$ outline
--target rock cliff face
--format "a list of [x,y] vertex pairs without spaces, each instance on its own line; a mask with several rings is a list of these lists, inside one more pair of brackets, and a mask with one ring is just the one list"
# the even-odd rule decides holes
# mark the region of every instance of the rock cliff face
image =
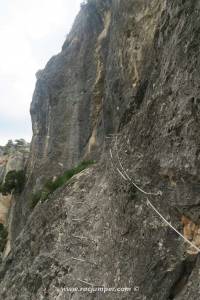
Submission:
[[[29,154],[30,145],[23,140],[19,140],[14,143],[10,140],[5,147],[1,146],[0,149],[0,184],[3,185],[5,181],[7,174],[11,171],[16,171],[25,170]],[[0,247],[1,249],[0,254],[6,255],[10,251],[11,229],[12,217],[15,205],[16,196],[9,194],[5,194],[5,195],[0,192],[0,224],[1,228],[4,228],[8,234],[6,238],[7,241],[3,247],[1,239],[2,232],[0,232]]]
[[[51,59],[44,70],[37,73],[38,80],[31,107],[33,126],[33,137],[29,162],[27,186],[17,205],[13,226],[18,227],[17,218],[24,220],[15,236],[11,252],[2,264],[0,271],[0,295],[2,299],[61,299],[98,299],[175,300],[199,299],[199,255],[157,215],[150,203],[179,231],[199,248],[200,202],[200,140],[199,135],[200,119],[199,80],[200,62],[198,53],[200,42],[200,1],[144,0],[90,0],[82,8],[63,46],[61,53]],[[38,204],[31,213],[27,207],[27,196],[45,178],[57,175],[87,158],[94,158],[98,160],[97,164],[75,176],[64,186],[51,195],[46,202]],[[129,287],[129,292],[80,292],[75,288],[110,287]]]
[[76,20],[71,32],[68,36],[63,46],[61,53],[50,60],[45,69],[37,73],[38,79],[31,106],[31,112],[33,124],[32,157],[30,161],[30,171],[38,175],[38,168],[42,175],[46,170],[49,175],[49,163],[54,173],[59,172],[75,165],[86,155],[90,155],[94,147],[98,147],[98,142],[102,141],[100,127],[102,108],[102,97],[103,90],[101,87],[104,81],[104,56],[102,52],[102,43],[106,43],[110,25],[111,15],[109,1],[102,1],[102,3],[93,1],[83,8]]
[[[0,158],[0,184],[2,184],[5,180],[7,174],[11,171],[16,170],[14,171],[19,171],[25,169],[29,154],[29,144],[24,141],[24,144],[20,145],[21,146],[14,145],[14,142],[10,147],[9,144],[5,147],[1,147]],[[0,223],[5,224],[7,216],[7,213],[10,207],[11,201],[11,197],[10,195],[6,196],[3,196],[0,192]]]
[[30,145],[27,143],[19,147],[15,146],[10,147],[6,148],[7,147],[1,147],[0,158],[0,183],[2,183],[4,181],[7,174],[10,171],[16,170],[17,171],[24,169],[28,159],[29,153],[29,151]]

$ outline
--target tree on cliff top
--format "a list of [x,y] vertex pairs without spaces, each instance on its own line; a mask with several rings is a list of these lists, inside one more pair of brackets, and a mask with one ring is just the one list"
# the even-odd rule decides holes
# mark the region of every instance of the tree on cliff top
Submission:
[[15,146],[12,140],[8,140],[8,141],[4,148],[4,155],[7,154],[11,153],[15,148]]

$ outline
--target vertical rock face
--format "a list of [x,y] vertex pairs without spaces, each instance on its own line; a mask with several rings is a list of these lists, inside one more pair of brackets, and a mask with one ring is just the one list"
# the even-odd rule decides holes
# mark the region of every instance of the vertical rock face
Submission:
[[61,172],[67,168],[71,167],[78,163],[85,155],[90,156],[93,147],[100,148],[98,136],[102,133],[98,133],[98,125],[100,118],[103,88],[102,90],[104,68],[103,65],[103,57],[101,57],[101,46],[107,37],[110,25],[110,6],[109,1],[93,1],[84,7],[77,18],[71,32],[68,36],[63,46],[61,53],[51,59],[44,70],[37,73],[38,79],[31,106],[31,113],[33,124],[33,135],[30,164],[30,171],[34,170],[33,173],[49,173],[49,167],[54,172]]
[[6,224],[9,211],[10,205],[11,207],[11,195],[6,196],[0,195],[0,224],[6,225],[4,224]]
[[[81,160],[87,157],[98,157],[101,152],[104,139],[106,135],[117,131],[120,125],[121,117],[137,95],[137,90],[139,83],[144,91],[147,85],[147,79],[144,75],[147,71],[150,63],[149,57],[152,53],[152,45],[157,23],[164,6],[164,1],[155,0],[149,5],[144,1],[114,1],[104,0],[102,1],[88,1],[88,4],[84,5],[74,25],[63,46],[61,53],[51,59],[44,70],[37,72],[38,79],[31,106],[31,111],[33,126],[33,136],[29,172],[35,174],[49,174],[50,169],[56,174],[76,164]],[[121,15],[121,11],[125,11],[125,15]]]
[[[4,184],[7,174],[11,171],[17,171],[24,170],[26,166],[29,154],[29,144],[22,140],[18,140],[18,142],[14,143],[12,141],[8,142],[6,146],[1,148],[0,157],[0,185]],[[4,247],[7,249],[4,252],[5,256],[10,251],[11,229],[11,224],[12,214],[14,209],[15,203],[15,197],[10,194],[4,195],[0,192],[0,224],[1,228],[4,228],[4,233],[6,232],[9,234],[6,238],[5,246],[3,247],[1,238],[2,232],[0,232],[0,257]]]
[[[21,218],[23,222],[19,228],[10,254],[4,261],[0,270],[0,298],[8,300],[19,299],[48,299],[98,299],[175,300],[199,299],[199,258],[196,250],[184,242],[157,214],[152,205],[180,232],[199,248],[200,242],[200,217],[199,184],[200,180],[199,89],[200,6],[199,1],[145,0],[90,0],[82,8],[60,54],[52,59],[43,71],[37,73],[38,80],[31,107],[33,126],[33,138],[28,170],[28,180],[26,188],[15,209],[12,225],[17,228]],[[45,203],[38,203],[31,215],[26,208],[28,196],[41,177],[52,177],[87,157],[101,158],[100,163],[73,177],[68,184],[51,195]],[[130,287],[126,292],[78,292],[76,288],[103,286],[108,288]],[[104,149],[106,135],[116,133]]]
[[29,156],[30,145],[26,142],[23,140],[16,140],[15,144],[11,141],[8,142],[6,146],[0,146],[0,183],[3,183],[8,172],[15,170],[16,171],[24,170]]
[[21,153],[23,152],[16,151],[16,152],[9,154],[2,154],[0,157],[0,182],[3,182],[7,173],[10,171],[14,170],[18,171],[24,169],[25,165],[26,161],[27,162],[28,155],[27,151],[26,153]]
[[139,1],[113,1],[112,14],[112,19],[109,45],[106,69],[106,83],[104,107],[104,117],[107,130],[113,132],[117,131],[123,118],[124,112],[132,106],[139,106],[142,96],[144,96],[148,84],[148,80],[153,54],[153,47],[155,32],[161,14],[165,6],[165,1],[153,0],[149,2],[147,1]]

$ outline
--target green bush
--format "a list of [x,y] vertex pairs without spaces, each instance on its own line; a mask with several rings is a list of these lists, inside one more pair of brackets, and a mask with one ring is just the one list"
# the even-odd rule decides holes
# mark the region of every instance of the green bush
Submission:
[[30,204],[30,208],[33,209],[37,204],[40,200],[41,196],[41,191],[37,191],[39,192],[34,193],[31,195]]
[[83,162],[79,164],[79,165],[72,169],[66,171],[63,175],[59,176],[56,180],[49,180],[45,183],[45,187],[51,192],[55,191],[58,188],[62,186],[71,178],[75,175],[79,173],[88,167],[95,162],[93,161],[83,161]]
[[8,232],[7,231],[3,224],[0,224],[0,252],[3,252],[6,245]]
[[35,193],[34,192],[31,196],[30,203],[30,208],[32,209],[36,206],[39,201],[44,202],[48,197],[50,193],[50,192],[44,189],[45,190],[40,190]]
[[9,194],[12,192],[13,192],[16,194],[20,194],[22,191],[24,187],[25,183],[25,174],[24,170],[17,171],[13,170],[11,171],[9,171],[6,176],[5,181],[4,183],[0,185],[0,192],[4,194],[4,195]]
[[79,164],[79,165],[72,169],[65,171],[63,175],[60,176],[55,180],[50,179],[45,183],[43,188],[39,191],[33,194],[32,194],[30,202],[30,207],[33,209],[39,201],[40,201],[44,202],[48,197],[51,194],[60,187],[64,185],[67,181],[75,175],[79,173],[90,166],[90,165],[94,164],[94,161],[83,161],[83,162]]

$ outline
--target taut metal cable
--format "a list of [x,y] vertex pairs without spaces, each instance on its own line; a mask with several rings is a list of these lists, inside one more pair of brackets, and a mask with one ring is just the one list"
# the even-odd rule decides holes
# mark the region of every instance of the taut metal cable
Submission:
[[[110,147],[110,153],[111,161],[113,162],[113,166],[118,172],[122,178],[126,181],[128,181],[143,194],[147,195],[158,196],[163,194],[161,193],[163,192],[159,191],[156,193],[147,192],[145,191],[141,188],[134,182],[133,181],[127,173],[124,168],[119,157],[117,145],[117,136],[116,139],[115,143],[116,147],[116,152],[117,160],[121,169],[121,171],[116,165],[115,167],[112,151]],[[196,249],[198,253],[200,252],[200,248],[199,248],[180,233],[171,223],[167,221],[164,217],[155,207],[150,201],[147,197],[147,206],[149,206],[162,220],[165,223],[172,229],[186,242],[191,246]]]

